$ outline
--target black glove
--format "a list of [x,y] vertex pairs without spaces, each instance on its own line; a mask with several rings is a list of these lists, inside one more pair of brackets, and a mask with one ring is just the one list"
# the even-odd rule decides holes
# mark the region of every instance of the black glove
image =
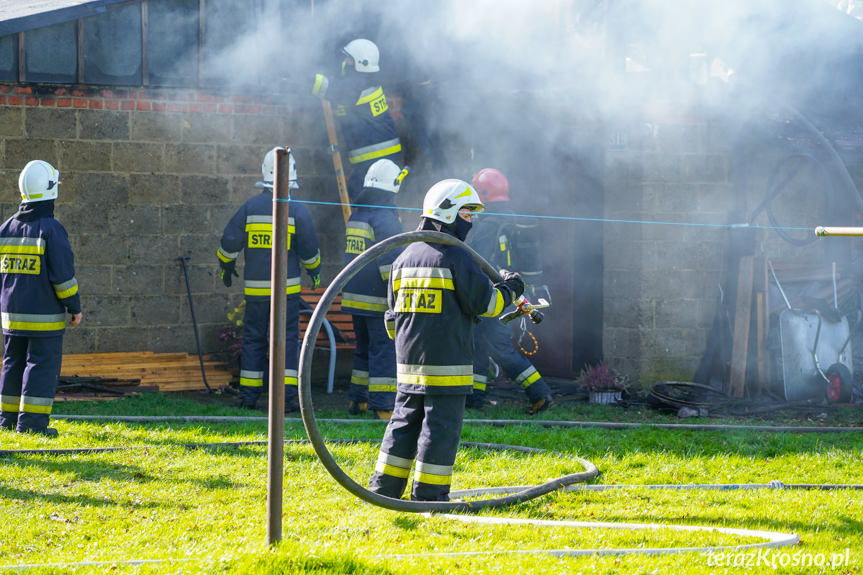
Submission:
[[498,284],[496,284],[496,287],[504,286],[510,293],[510,302],[514,301],[524,293],[525,286],[524,282],[519,274],[502,268],[499,272],[502,281]]
[[236,261],[232,261],[228,262],[220,261],[220,277],[222,281],[226,287],[230,287],[232,284],[232,276],[240,277],[235,268],[236,264]]

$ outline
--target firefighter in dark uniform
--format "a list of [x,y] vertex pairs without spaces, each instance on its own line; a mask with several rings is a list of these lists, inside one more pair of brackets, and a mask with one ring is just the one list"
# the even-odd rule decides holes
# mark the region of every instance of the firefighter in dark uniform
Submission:
[[0,385],[0,428],[41,434],[51,437],[57,436],[57,430],[48,426],[61,368],[63,338],[67,313],[71,314],[70,326],[77,326],[82,320],[81,302],[74,267],[74,258],[65,228],[53,217],[55,200],[58,194],[59,172],[47,162],[36,160],[28,163],[18,177],[22,202],[17,212],[0,227],[0,309],[5,344]]
[[342,63],[340,77],[331,79],[322,74],[316,74],[312,94],[333,103],[334,114],[339,120],[344,140],[344,145],[348,152],[348,161],[352,168],[347,184],[349,198],[352,203],[362,190],[366,172],[375,161],[386,158],[401,166],[402,158],[402,146],[391,115],[383,88],[376,80],[379,69],[379,51],[376,45],[369,40],[360,38],[350,41],[342,50],[345,57]]
[[[548,289],[543,283],[543,273],[538,228],[532,223],[515,221],[513,217],[499,214],[509,214],[509,183],[503,174],[496,169],[486,168],[477,173],[472,180],[473,185],[486,207],[487,212],[475,221],[469,244],[494,266],[516,269],[525,281],[531,298],[542,297],[549,301]],[[513,344],[509,327],[493,318],[482,318],[475,331],[474,370],[474,391],[467,401],[468,408],[481,408],[484,403],[489,370],[489,356],[517,384],[524,390],[530,404],[526,412],[532,415],[545,410],[552,405],[552,395],[549,387],[532,363],[517,350]]]
[[[350,398],[349,413],[357,414],[369,409],[380,419],[389,419],[393,409],[396,390],[396,361],[394,344],[387,334],[383,320],[384,313],[387,309],[387,283],[392,262],[401,251],[391,250],[360,270],[342,289],[341,309],[352,314],[356,345],[349,389]],[[347,224],[346,233],[345,266],[376,243],[403,231],[393,200],[407,172],[388,159],[375,161],[366,173],[363,190],[357,198],[357,204]]]
[[[233,276],[237,276],[236,261],[241,251],[245,252],[244,273],[245,306],[240,378],[241,407],[254,408],[267,380],[269,315],[271,292],[271,253],[274,163],[275,153],[274,149],[266,154],[262,166],[263,181],[256,184],[263,191],[246,201],[231,218],[224,231],[217,254],[219,259],[223,283],[230,288]],[[291,200],[289,212],[288,233],[287,321],[285,355],[285,411],[298,410],[298,348],[299,328],[298,324],[301,286],[300,265],[305,269],[317,288],[320,282],[319,270],[321,261],[316,232],[308,208],[302,203]],[[289,150],[289,188],[298,189],[295,160]]]
[[[409,245],[393,263],[388,291],[387,329],[395,338],[397,362],[397,392],[394,411],[384,435],[374,473],[370,480],[370,490],[385,496],[399,499],[406,488],[413,461],[416,457],[411,496],[414,500],[445,501],[449,499],[452,472],[460,437],[466,397],[473,390],[473,326],[477,317],[497,315],[523,291],[525,285],[518,274],[501,269],[502,283],[493,285],[469,253],[461,247],[418,242]],[[482,210],[482,202],[473,188],[462,180],[448,179],[436,184],[426,193],[419,230],[436,230],[464,240],[470,228],[471,213]]]

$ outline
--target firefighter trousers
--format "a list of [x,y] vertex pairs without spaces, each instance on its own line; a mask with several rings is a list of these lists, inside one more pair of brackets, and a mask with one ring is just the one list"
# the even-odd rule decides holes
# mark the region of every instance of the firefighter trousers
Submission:
[[434,395],[410,394],[399,391],[396,395],[394,411],[384,435],[374,473],[370,479],[370,491],[392,498],[400,498],[405,490],[414,458],[416,458],[411,494],[411,500],[428,501],[448,501],[453,467],[460,439],[465,406],[465,395]]
[[[242,349],[241,354],[240,395],[242,402],[247,405],[254,405],[265,388],[269,379],[268,343],[270,299],[254,299],[247,298],[245,307]],[[299,313],[299,294],[287,295],[286,317],[285,366],[284,377],[286,406],[297,401],[298,395],[298,373],[299,327],[298,323]]]
[[523,389],[531,403],[551,395],[551,390],[531,362],[520,353],[513,344],[510,329],[496,318],[481,318],[474,331],[474,393],[469,401],[476,407],[481,406],[484,400],[486,383],[488,378],[490,356],[504,372],[511,379]]
[[352,318],[356,340],[356,346],[353,358],[353,367],[349,389],[350,401],[357,403],[367,403],[370,411],[393,411],[396,392],[396,366],[395,343],[387,334],[383,316],[369,316],[354,314]]
[[42,431],[47,429],[57,387],[62,358],[62,335],[47,337],[36,337],[5,335],[2,369],[0,375],[0,427],[21,432]]

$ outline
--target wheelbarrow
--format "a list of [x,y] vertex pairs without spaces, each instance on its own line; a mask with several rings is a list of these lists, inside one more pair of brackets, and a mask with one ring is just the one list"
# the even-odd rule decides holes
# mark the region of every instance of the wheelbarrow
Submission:
[[[779,315],[779,332],[782,387],[786,401],[794,401],[813,399],[826,399],[833,402],[849,400],[853,381],[853,372],[850,325],[846,316],[837,314],[828,318],[817,310],[799,310],[792,307],[771,265],[770,270],[787,307]],[[839,305],[834,296],[834,308]]]

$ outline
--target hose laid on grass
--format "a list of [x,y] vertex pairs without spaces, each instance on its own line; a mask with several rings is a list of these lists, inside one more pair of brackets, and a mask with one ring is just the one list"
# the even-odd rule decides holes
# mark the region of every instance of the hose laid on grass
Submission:
[[[513,487],[503,496],[484,500],[439,502],[411,501],[389,498],[373,492],[360,485],[342,470],[330,453],[317,426],[311,395],[311,368],[315,342],[325,315],[335,298],[348,281],[366,265],[384,253],[413,242],[431,242],[460,247],[467,250],[493,282],[501,281],[498,272],[476,252],[454,237],[439,232],[414,231],[390,237],[362,253],[340,272],[322,295],[306,329],[300,355],[298,388],[301,414],[310,442],[325,468],[341,486],[360,499],[374,505],[398,511],[423,513],[453,511],[467,512],[502,507],[523,502],[595,477],[599,473],[593,464],[581,458],[575,458],[586,470],[582,472],[567,475],[536,486]],[[676,548],[649,550],[656,553],[678,553],[691,550],[708,551],[733,549],[738,550],[796,544],[800,538],[795,534],[696,526],[567,522],[495,518],[447,514],[443,516],[461,522],[476,522],[486,524],[521,524],[630,529],[669,529],[681,531],[720,531],[764,539],[760,543],[730,547],[688,548]],[[616,554],[645,552],[641,549],[629,549],[601,550],[577,550],[576,554]],[[537,552],[565,553],[565,550],[542,550]],[[474,490],[474,494],[492,494],[486,490]],[[461,492],[451,492],[452,497],[462,496]]]
[[[619,430],[649,428],[673,430],[704,431],[755,431],[784,433],[820,433],[863,432],[863,426],[792,426],[758,425],[699,424],[584,421],[503,419],[465,419],[464,423],[469,424],[501,426],[520,425],[536,425],[546,427],[567,427],[615,429]],[[236,423],[267,422],[267,417],[245,416],[132,416],[110,415],[51,415],[52,419],[132,422]],[[335,418],[317,419],[317,421],[336,424],[368,423],[385,426],[386,421],[370,419]],[[302,422],[302,418],[285,418],[286,423]]]

